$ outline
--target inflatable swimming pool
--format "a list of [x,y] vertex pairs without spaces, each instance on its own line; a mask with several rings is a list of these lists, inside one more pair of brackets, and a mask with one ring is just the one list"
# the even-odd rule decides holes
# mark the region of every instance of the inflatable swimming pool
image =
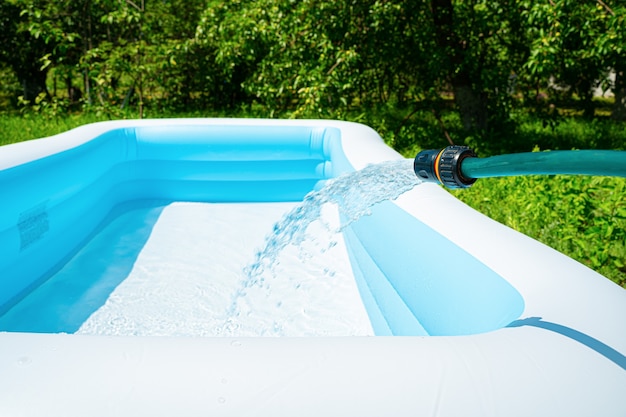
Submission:
[[[58,136],[0,147],[0,416],[135,416],[139,415],[318,416],[624,416],[626,409],[622,391],[626,383],[626,290],[567,257],[472,210],[435,184],[421,184],[393,201],[383,202],[343,231],[343,243],[360,304],[375,337],[177,337],[115,336],[75,334],[81,325],[136,268],[147,247],[165,244],[172,234],[159,241],[153,228],[165,204],[269,204],[297,201],[330,178],[380,162],[403,159],[366,126],[347,122],[302,120],[177,119],[107,122],[84,126]],[[143,213],[133,229],[122,237],[133,236],[128,255],[91,244],[128,213]],[[159,267],[144,273],[146,283],[167,268],[169,250],[158,252]],[[239,226],[234,216],[221,229],[204,218],[217,236]],[[206,237],[185,232],[185,253]],[[54,279],[70,265],[76,275],[60,284]],[[90,276],[95,261],[108,278],[102,282]],[[75,261],[81,251],[92,252],[87,262]],[[68,319],[69,303],[80,311]],[[50,307],[48,297],[64,294]],[[226,209],[232,216],[240,209]]]

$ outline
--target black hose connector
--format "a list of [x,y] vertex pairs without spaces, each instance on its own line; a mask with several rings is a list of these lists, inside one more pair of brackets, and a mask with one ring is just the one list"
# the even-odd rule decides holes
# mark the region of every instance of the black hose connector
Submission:
[[452,145],[440,150],[427,150],[419,152],[415,158],[414,163],[414,169],[415,173],[422,181],[439,183],[449,188],[469,188],[476,180],[476,178],[468,178],[463,175],[461,169],[461,164],[463,160],[469,157],[476,157],[476,154],[469,147]]

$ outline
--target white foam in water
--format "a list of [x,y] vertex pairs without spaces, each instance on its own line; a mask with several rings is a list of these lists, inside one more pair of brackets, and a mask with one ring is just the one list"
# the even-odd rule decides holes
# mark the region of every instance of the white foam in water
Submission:
[[[84,323],[77,333],[117,335],[210,336],[328,336],[374,335],[353,276],[340,228],[368,213],[371,206],[384,200],[396,198],[419,183],[410,166],[411,161],[400,160],[367,167],[361,171],[330,180],[320,191],[310,193],[301,204],[289,203],[252,203],[230,204],[175,203],[165,208],[156,224],[148,241],[139,255],[129,276],[111,295],[105,304]],[[343,221],[340,227],[339,212]]]

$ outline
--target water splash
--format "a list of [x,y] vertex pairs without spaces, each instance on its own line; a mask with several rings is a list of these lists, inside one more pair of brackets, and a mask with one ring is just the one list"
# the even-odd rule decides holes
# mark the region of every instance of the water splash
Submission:
[[[268,278],[276,278],[275,267],[280,254],[289,246],[310,248],[313,234],[308,232],[312,224],[321,222],[321,227],[331,234],[338,233],[363,216],[371,214],[371,208],[381,202],[394,199],[413,188],[421,182],[413,172],[413,161],[403,159],[370,165],[359,171],[348,173],[327,181],[321,189],[307,194],[302,202],[285,215],[274,225],[272,233],[267,236],[262,250],[257,253],[253,262],[244,269],[244,278],[234,295],[227,314],[228,319],[223,333],[234,333],[242,327],[236,318],[242,315],[239,304],[250,288],[265,286],[269,289]],[[322,212],[330,204],[335,205],[341,217],[341,224],[337,226],[323,221]],[[271,330],[262,333],[280,335],[280,324],[274,323]],[[311,254],[310,250],[300,250],[300,256],[302,261],[318,254]],[[332,240],[328,246],[316,248],[321,254],[330,249],[335,244]],[[333,271],[324,267],[323,276],[332,277]]]

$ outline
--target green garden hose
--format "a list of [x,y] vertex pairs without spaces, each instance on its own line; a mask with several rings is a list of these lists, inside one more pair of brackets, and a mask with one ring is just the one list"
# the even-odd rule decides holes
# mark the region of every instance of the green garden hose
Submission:
[[440,183],[450,188],[466,188],[470,186],[479,178],[528,175],[551,175],[558,174],[581,175],[614,176],[626,177],[626,151],[590,150],[536,152],[500,155],[486,158],[477,158],[474,152],[466,146],[450,146],[441,150],[428,150],[420,152],[415,158],[414,165],[414,170],[417,176],[423,181]]

